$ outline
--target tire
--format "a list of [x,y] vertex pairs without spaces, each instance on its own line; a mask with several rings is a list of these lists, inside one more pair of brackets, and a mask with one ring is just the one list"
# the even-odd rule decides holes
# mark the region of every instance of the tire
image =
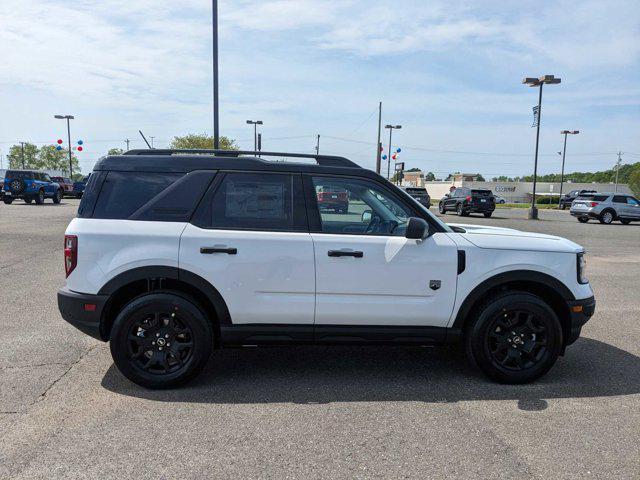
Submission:
[[600,214],[599,219],[600,223],[605,224],[611,224],[612,222],[615,218],[615,213],[610,210],[605,210]]
[[463,207],[461,203],[459,203],[456,208],[456,212],[458,216],[463,217],[461,216],[466,216],[466,214],[464,211]]
[[443,203],[441,201],[438,206],[439,213],[443,215],[446,214],[446,210]]
[[589,221],[589,217],[579,217],[577,218],[580,223],[587,223]]
[[479,368],[486,376],[499,383],[521,384],[533,381],[545,374],[552,368],[561,352],[563,343],[561,325],[555,313],[543,299],[530,293],[512,291],[499,294],[489,299],[478,309],[474,311],[474,320],[465,327],[465,344],[467,356],[470,362]]
[[9,205],[11,205],[13,201],[13,198],[8,198],[7,197],[3,198],[3,200],[4,204]]
[[18,195],[22,193],[26,188],[26,184],[24,180],[20,179],[13,179],[9,184],[9,189],[12,191],[14,195]]
[[561,210],[565,210],[566,208],[566,204],[562,203],[560,207]]
[[60,204],[63,197],[63,193],[62,190],[57,190],[53,197],[53,203],[56,204]]
[[45,197],[44,192],[43,190],[39,190],[38,194],[34,197],[35,203],[39,205],[42,205],[44,202]]
[[24,197],[23,199],[25,203],[30,204],[32,203],[33,199],[32,197]]
[[620,220],[623,225],[627,225],[631,223],[631,220],[629,219],[622,219]]
[[490,218],[492,216],[492,212],[488,212],[483,214],[485,218]]
[[211,353],[213,342],[212,326],[196,302],[186,296],[170,292],[162,292],[144,295],[133,300],[123,308],[117,316],[110,335],[110,349],[115,364],[123,375],[138,385],[152,389],[172,388],[185,383],[197,376],[203,369]]

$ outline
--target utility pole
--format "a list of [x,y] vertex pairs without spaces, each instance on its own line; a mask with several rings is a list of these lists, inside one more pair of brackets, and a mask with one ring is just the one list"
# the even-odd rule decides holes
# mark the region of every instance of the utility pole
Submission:
[[127,137],[125,140],[126,145],[126,149],[128,152],[129,148],[130,141]]
[[70,120],[76,118],[72,115],[54,115],[54,118],[59,119],[66,119],[67,123],[68,137],[68,145],[69,167],[69,177],[73,179],[72,158],[72,151],[70,133]]
[[25,165],[24,150],[24,142],[20,142],[21,146],[21,152],[22,168],[25,169]]
[[378,130],[376,148],[377,148],[376,157],[376,173],[380,174],[381,168],[381,153],[382,149],[381,136],[381,121],[382,103],[380,100],[379,105]]
[[618,157],[616,170],[615,189],[616,194],[618,190],[618,184],[619,170],[621,162],[621,158],[622,152],[619,151],[618,153]]
[[253,125],[254,129],[254,152],[258,151],[257,126],[258,125],[263,125],[263,122],[260,120],[255,121],[249,120],[245,122],[250,125]]
[[150,136],[151,142],[151,147],[153,150],[154,146],[154,138],[155,138],[154,136]]
[[213,105],[214,149],[220,149],[219,136],[219,100],[218,65],[218,9],[217,0],[212,0],[212,39],[213,61]]
[[561,180],[560,184],[559,203],[558,208],[560,208],[560,204],[563,190],[564,175],[565,161],[566,150],[567,140],[567,135],[570,134],[574,135],[579,134],[579,130],[570,131],[564,130],[560,133],[564,135],[564,143],[562,155],[562,159]]
[[320,134],[317,134],[317,141],[315,149],[316,149],[316,155],[319,155],[320,136]]

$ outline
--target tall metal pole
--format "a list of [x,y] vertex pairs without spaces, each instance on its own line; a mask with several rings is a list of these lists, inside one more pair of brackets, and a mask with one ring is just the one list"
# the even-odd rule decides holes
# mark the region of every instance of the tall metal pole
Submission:
[[392,135],[393,127],[389,129],[390,133],[389,136],[389,140],[387,156],[388,167],[387,170],[387,179],[391,180],[390,179],[390,169],[391,153],[391,149]]
[[155,138],[154,136],[150,136],[151,142],[151,147],[153,150],[154,146],[154,138]]
[[21,144],[21,152],[22,168],[25,169],[25,165],[24,150],[24,142],[20,142]]
[[67,120],[68,134],[68,150],[69,160],[70,178],[73,179],[72,160],[72,151],[71,147],[70,130],[70,119],[68,115],[66,119]]
[[565,160],[566,151],[567,139],[568,131],[565,131],[564,136],[564,142],[562,159],[561,178],[560,186],[559,201],[558,208],[560,208],[560,205],[563,189],[564,174]]
[[538,158],[539,136],[541,120],[541,113],[542,115],[541,106],[543,82],[540,82],[539,89],[538,117],[536,136],[535,156],[534,165],[533,185],[532,200],[531,207],[529,213],[529,219],[538,219],[538,211],[535,205],[536,197],[537,171]]
[[127,150],[128,152],[129,148],[130,141],[128,138],[126,139],[125,140]]
[[378,130],[376,148],[377,148],[376,157],[376,173],[380,174],[381,168],[381,146],[382,148],[381,139],[381,121],[382,103],[380,100],[379,105]]
[[621,154],[622,154],[619,150],[618,155],[617,166],[616,170],[615,189],[616,194],[618,190],[618,184],[619,170],[621,162]]
[[219,94],[218,90],[219,86],[218,81],[218,13],[217,0],[212,0],[212,27],[213,59],[213,105],[214,149],[219,149],[220,145],[219,140]]
[[319,155],[320,136],[320,134],[317,134],[316,152],[316,155]]
[[254,151],[257,151],[257,122],[256,122],[252,125],[254,125]]

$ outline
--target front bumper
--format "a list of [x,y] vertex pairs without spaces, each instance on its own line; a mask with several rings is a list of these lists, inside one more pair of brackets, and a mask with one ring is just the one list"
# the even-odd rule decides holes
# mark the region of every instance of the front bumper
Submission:
[[100,330],[101,318],[108,296],[101,295],[85,294],[74,292],[65,287],[58,291],[58,306],[63,319],[84,333],[96,339],[103,340]]
[[579,300],[569,301],[568,304],[570,312],[570,328],[565,344],[569,345],[575,342],[579,338],[583,325],[594,315],[596,303],[594,296],[588,298]]

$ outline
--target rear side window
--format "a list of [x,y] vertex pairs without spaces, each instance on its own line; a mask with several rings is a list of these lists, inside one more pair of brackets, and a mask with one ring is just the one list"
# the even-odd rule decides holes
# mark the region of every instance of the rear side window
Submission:
[[5,178],[8,179],[20,179],[24,180],[31,179],[33,178],[31,172],[15,171],[8,170],[5,174]]
[[278,231],[299,231],[307,228],[302,222],[304,211],[301,189],[300,177],[286,174],[227,173],[215,192],[212,202],[212,216],[211,227],[221,229],[236,229]]
[[184,174],[172,173],[158,173],[124,172],[111,171],[107,174],[98,197],[93,214],[93,218],[114,219],[126,219],[143,205],[160,193]]
[[585,193],[583,194],[581,194],[576,197],[576,200],[589,200],[593,199],[594,195],[593,194]]
[[607,200],[607,198],[610,196],[606,195],[595,195],[592,197],[593,201],[596,201],[601,202]]
[[624,196],[614,196],[613,198],[613,202],[617,203],[621,203],[626,204],[627,202],[627,198]]

